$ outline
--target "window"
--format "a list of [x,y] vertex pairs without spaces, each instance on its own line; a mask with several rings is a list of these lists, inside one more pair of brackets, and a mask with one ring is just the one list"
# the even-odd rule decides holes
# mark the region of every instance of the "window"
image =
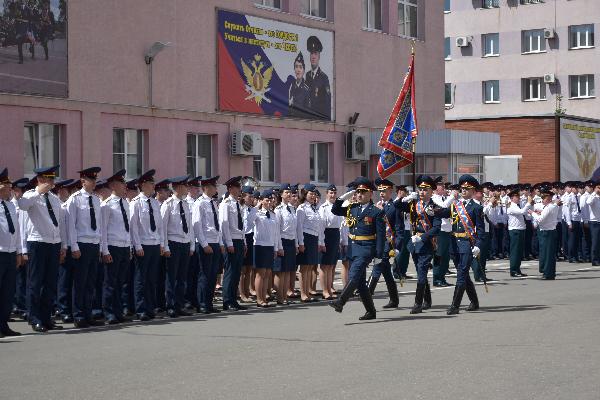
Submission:
[[595,96],[594,83],[594,75],[588,74],[590,75],[573,75],[569,76],[570,92],[570,98],[587,98]]
[[590,24],[586,25],[569,26],[569,35],[570,49],[590,48],[594,46],[594,25]]
[[49,166],[60,164],[60,135],[61,129],[60,125],[50,124],[37,124],[29,123],[24,125],[24,171],[26,176],[34,176],[33,170],[40,167]]
[[546,51],[546,45],[544,37],[544,29],[537,29],[535,30],[527,30],[522,32],[522,53],[537,53]]
[[280,0],[258,0],[260,1],[256,1],[255,4],[271,8],[280,9],[281,7]]
[[327,0],[302,0],[301,5],[301,14],[321,18],[326,19]]
[[446,37],[444,43],[444,59],[447,60],[451,60],[451,39],[450,37]]
[[254,156],[253,165],[253,176],[262,182],[275,182],[275,140],[265,140],[261,140],[261,156]]
[[500,6],[500,0],[482,0],[482,8],[499,8]]
[[320,183],[327,183],[329,180],[329,167],[328,163],[329,149],[329,143],[310,143],[310,181]]
[[212,176],[212,135],[189,133],[187,136],[187,151],[186,155],[187,167],[187,173],[194,177],[199,176],[208,177]]
[[451,12],[451,0],[445,0],[444,3],[444,12],[447,13]]
[[452,106],[452,84],[450,83],[445,83],[445,106]]
[[499,33],[491,33],[482,35],[482,39],[483,57],[498,56],[499,54]]
[[362,161],[360,164],[360,176],[368,177],[370,176],[369,169],[369,161]]
[[369,29],[378,30],[382,30],[382,25],[381,10],[382,12],[381,4],[381,0],[363,0],[363,27]]
[[126,176],[128,180],[142,175],[143,163],[144,130],[114,128],[113,133],[113,171],[118,171],[122,169],[126,169]]
[[488,81],[483,81],[483,97],[484,103],[499,103],[499,80],[492,80]]
[[537,101],[546,99],[546,86],[543,81],[543,78],[539,77],[534,78],[526,78],[522,79],[522,85],[523,101]]
[[401,36],[405,36],[415,38],[417,38],[418,34],[417,27],[417,0],[398,0],[398,34]]
[[454,166],[454,172],[453,181],[456,183],[463,174],[470,174],[481,182],[483,179],[483,156],[479,155],[465,154],[455,154],[453,162]]

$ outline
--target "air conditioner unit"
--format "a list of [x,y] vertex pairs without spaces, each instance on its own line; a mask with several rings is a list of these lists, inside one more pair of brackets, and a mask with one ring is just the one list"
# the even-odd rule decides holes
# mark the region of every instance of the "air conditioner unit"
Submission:
[[369,133],[348,132],[346,138],[346,159],[349,160],[364,161],[369,160],[370,156],[370,137]]
[[246,156],[261,155],[261,133],[240,131],[241,132],[234,132],[232,136],[231,151],[231,155],[241,155]]
[[551,39],[555,37],[555,31],[551,28],[548,28],[544,29],[544,38],[549,39]]
[[544,83],[552,84],[555,83],[556,79],[554,74],[545,74],[544,77]]
[[465,47],[469,46],[472,40],[472,37],[470,36],[465,36],[461,37],[457,37],[456,40],[456,46],[459,47]]

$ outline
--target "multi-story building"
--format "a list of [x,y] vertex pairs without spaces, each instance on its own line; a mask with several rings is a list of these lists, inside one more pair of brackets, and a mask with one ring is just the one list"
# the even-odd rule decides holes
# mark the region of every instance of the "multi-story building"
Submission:
[[500,154],[521,156],[519,178],[520,182],[572,178],[560,172],[561,164],[567,155],[560,145],[560,130],[563,126],[555,115],[573,115],[593,126],[600,117],[600,99],[596,97],[595,86],[600,69],[600,54],[593,35],[600,27],[600,2],[593,0],[445,0],[445,92],[446,124],[447,128],[500,133]]
[[[443,0],[261,0],[205,0],[49,1],[56,22],[51,36],[39,29],[34,46],[17,41],[15,31],[6,31],[0,51],[0,134],[2,139],[1,166],[8,166],[12,177],[31,174],[35,166],[61,164],[60,176],[73,178],[81,167],[101,165],[103,177],[124,166],[131,178],[150,168],[157,169],[158,178],[184,174],[210,176],[255,175],[264,186],[281,181],[344,184],[358,175],[374,175],[378,152],[369,145],[356,143],[350,156],[346,150],[346,133],[352,130],[368,139],[381,133],[402,82],[410,56],[411,42],[415,39],[417,72],[417,104],[421,130],[438,130],[444,127],[443,89],[444,62],[439,56],[443,48]],[[307,80],[314,61],[318,62],[320,57],[320,71],[328,76],[329,86]],[[7,1],[0,17],[14,22],[16,14],[23,12]],[[305,78],[306,93],[297,96],[292,92],[293,84],[303,87],[298,77]],[[298,105],[303,96],[311,96],[313,101]],[[44,42],[48,42],[49,58],[45,59]],[[25,56],[21,65],[18,52],[20,46]],[[303,53],[304,69],[297,55]],[[40,17],[45,10],[34,10]]]

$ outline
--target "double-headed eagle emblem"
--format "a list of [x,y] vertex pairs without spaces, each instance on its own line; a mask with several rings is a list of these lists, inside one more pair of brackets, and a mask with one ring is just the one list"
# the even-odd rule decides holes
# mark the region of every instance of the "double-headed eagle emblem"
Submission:
[[582,176],[585,179],[592,175],[596,166],[597,154],[591,147],[589,143],[585,143],[581,149],[576,149],[577,162]]
[[272,77],[273,69],[272,65],[262,72],[264,65],[260,57],[257,53],[251,63],[252,69],[241,58],[241,65],[247,82],[245,86],[246,90],[249,94],[244,100],[250,100],[254,99],[259,106],[263,100],[271,104],[271,101],[265,95],[270,89],[268,86]]

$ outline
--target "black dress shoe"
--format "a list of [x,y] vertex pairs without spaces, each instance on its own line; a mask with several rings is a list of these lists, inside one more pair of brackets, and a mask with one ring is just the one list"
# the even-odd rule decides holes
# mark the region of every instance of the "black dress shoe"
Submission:
[[198,313],[203,314],[210,314],[211,312],[208,308],[202,307],[198,307],[198,310],[197,308]]
[[106,321],[108,325],[115,325],[119,323],[120,321],[116,318],[108,318],[107,321]]
[[594,263],[593,261],[592,266],[600,266],[600,263]]
[[75,328],[88,328],[89,326],[89,324],[84,320],[75,320],[74,323]]
[[193,314],[183,309],[179,309],[181,310],[177,310],[177,313],[181,316],[190,316]]
[[359,317],[360,322],[361,321],[366,320],[371,320],[376,319],[376,314],[371,312],[366,312],[363,316]]
[[390,301],[390,302],[382,307],[384,309],[393,309],[398,307],[398,303]]
[[46,325],[47,330],[62,330],[63,328],[63,326],[52,323]]
[[548,277],[544,276],[540,279],[545,280],[555,280],[555,278],[553,277]]
[[521,272],[519,272],[519,276],[524,277],[528,276],[528,274]]
[[214,307],[211,307],[210,309],[210,313],[221,313],[221,310],[218,309]]
[[437,281],[433,283],[433,286],[436,287],[443,287],[443,286],[442,282]]
[[121,323],[130,322],[130,318],[129,318],[122,316],[117,316],[116,318],[120,324]]
[[87,321],[89,325],[90,326],[103,326],[105,325],[104,321],[99,320],[95,320],[94,319]]
[[466,309],[466,311],[477,311],[479,308],[479,304],[471,302],[469,306]]
[[138,319],[143,322],[150,321],[150,317],[145,313],[141,313],[143,314],[139,314]]
[[447,315],[454,315],[459,314],[459,307],[456,307],[452,305],[447,311]]
[[131,312],[128,308],[124,308],[123,311],[123,315],[127,317],[132,317],[134,315],[132,311]]
[[32,330],[36,332],[43,333],[47,332],[47,328],[43,325],[38,323],[39,324],[36,324],[32,325]]
[[13,337],[20,336],[21,334],[21,333],[14,331],[7,327],[8,328],[4,329],[0,332],[1,334],[2,335],[6,337]]
[[422,308],[423,310],[427,310],[431,308],[431,303],[425,302],[424,300]]
[[72,316],[68,315],[63,315],[62,319],[61,319],[63,323],[73,323],[74,320]]
[[517,273],[512,273],[511,271],[510,276],[513,277],[518,277],[521,276]]
[[173,309],[169,309],[167,312],[167,315],[171,318],[176,318],[180,315]]

